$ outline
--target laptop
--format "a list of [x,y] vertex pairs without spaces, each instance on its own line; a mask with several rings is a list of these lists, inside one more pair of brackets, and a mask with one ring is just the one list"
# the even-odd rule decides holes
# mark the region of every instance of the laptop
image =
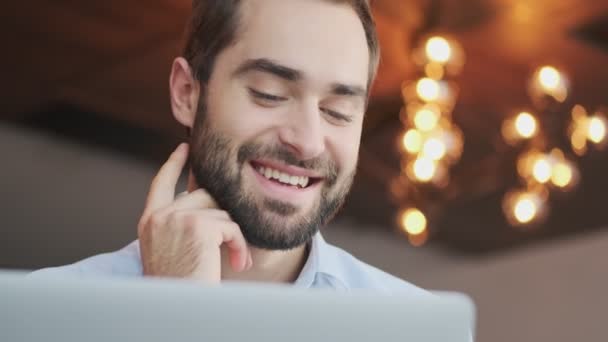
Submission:
[[215,287],[207,287],[185,281],[152,279],[52,278],[30,277],[14,273],[0,273],[0,340],[9,342],[54,341],[68,342],[75,341],[105,342],[134,341],[157,342],[163,341],[206,342],[251,341],[276,342],[346,341],[471,342],[476,310],[471,300],[463,294],[443,293],[422,297],[386,295],[364,291],[339,292],[326,290],[298,289],[289,286],[233,283]]

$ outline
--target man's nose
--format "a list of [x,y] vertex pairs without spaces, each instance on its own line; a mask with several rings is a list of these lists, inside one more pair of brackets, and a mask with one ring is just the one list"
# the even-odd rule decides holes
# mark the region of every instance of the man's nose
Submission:
[[279,131],[279,138],[282,143],[288,146],[297,156],[303,160],[309,160],[319,156],[325,151],[325,138],[322,125],[323,125],[321,113],[317,105],[306,104],[302,104],[299,108],[291,113]]

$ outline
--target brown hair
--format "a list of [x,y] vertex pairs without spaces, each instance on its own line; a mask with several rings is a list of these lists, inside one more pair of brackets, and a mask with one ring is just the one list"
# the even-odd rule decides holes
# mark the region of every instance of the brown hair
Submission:
[[[206,83],[210,78],[216,58],[220,52],[235,42],[240,20],[239,9],[242,0],[193,0],[192,13],[186,30],[185,45],[183,55],[193,69],[195,78]],[[362,23],[365,33],[370,54],[370,63],[368,83],[368,89],[376,75],[380,55],[378,39],[368,0],[324,0],[336,3],[347,3],[354,9]]]

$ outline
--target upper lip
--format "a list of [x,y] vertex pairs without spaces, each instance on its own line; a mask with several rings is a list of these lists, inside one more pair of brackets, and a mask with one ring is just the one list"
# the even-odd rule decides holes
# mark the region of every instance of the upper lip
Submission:
[[290,175],[303,177],[316,178],[322,178],[322,175],[316,172],[306,169],[291,165],[289,165],[275,161],[267,160],[253,160],[252,163],[255,166],[260,166],[270,168]]

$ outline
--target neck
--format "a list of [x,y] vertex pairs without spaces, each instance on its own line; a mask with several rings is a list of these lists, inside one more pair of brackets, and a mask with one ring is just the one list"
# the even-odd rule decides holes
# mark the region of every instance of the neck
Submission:
[[222,282],[227,280],[234,281],[271,282],[282,283],[293,283],[298,277],[308,257],[308,248],[304,245],[295,249],[288,251],[271,251],[250,247],[253,261],[253,265],[250,270],[238,273],[233,271],[230,265],[226,248],[222,248]]

